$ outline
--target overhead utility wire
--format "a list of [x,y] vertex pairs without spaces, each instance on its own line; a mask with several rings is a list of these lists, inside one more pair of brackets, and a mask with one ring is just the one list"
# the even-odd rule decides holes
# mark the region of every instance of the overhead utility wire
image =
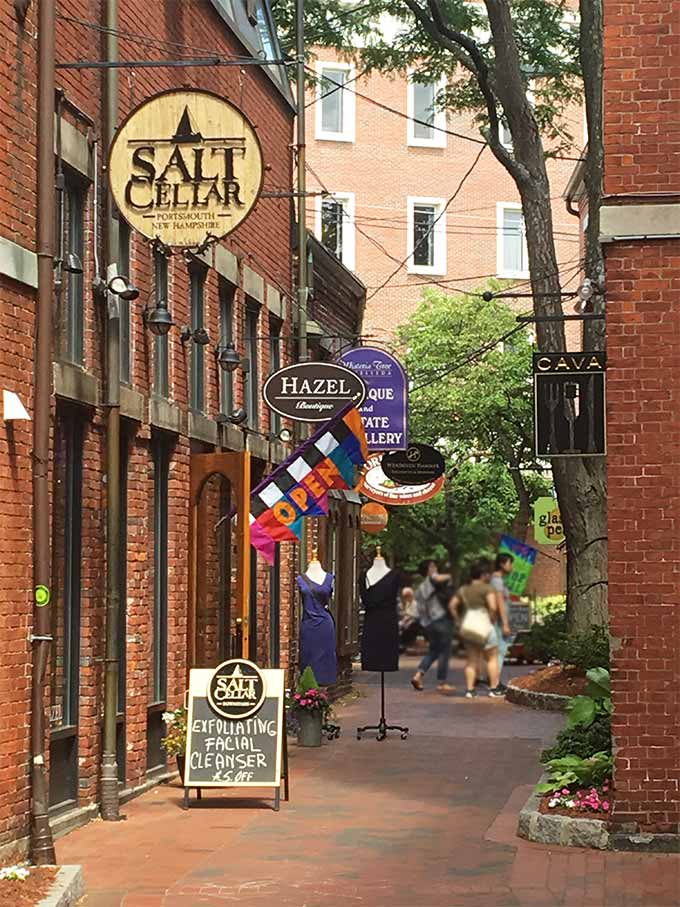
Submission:
[[385,279],[378,289],[374,290],[367,298],[367,302],[374,297],[378,292],[386,287],[394,276],[407,265],[408,261],[414,256],[416,251],[434,231],[438,222],[444,215],[450,206],[455,200],[462,189],[465,183],[476,167],[487,145],[483,145],[480,149],[469,168],[462,177],[453,193],[449,198],[439,214],[433,221],[432,226],[428,229],[414,246],[410,253],[402,260],[397,268]]

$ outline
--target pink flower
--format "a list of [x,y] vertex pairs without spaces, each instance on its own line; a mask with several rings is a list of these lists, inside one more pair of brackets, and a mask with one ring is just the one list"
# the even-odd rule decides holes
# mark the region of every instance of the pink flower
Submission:
[[601,803],[601,804],[603,811],[604,811],[608,812],[610,808],[610,803],[606,800]]
[[300,704],[302,707],[306,707],[308,703],[308,700],[306,699],[302,699],[300,700]]
[[315,695],[317,694],[317,690],[314,688],[307,691],[307,695]]
[[568,788],[563,788],[561,792],[563,795],[567,795],[570,793]]

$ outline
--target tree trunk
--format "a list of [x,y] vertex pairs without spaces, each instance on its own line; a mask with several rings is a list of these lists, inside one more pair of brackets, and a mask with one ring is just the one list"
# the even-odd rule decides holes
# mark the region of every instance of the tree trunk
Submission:
[[[519,189],[523,208],[535,313],[537,317],[562,314],[560,279],[554,240],[550,191],[542,142],[532,110],[527,101],[508,0],[485,0],[496,52],[495,88],[512,130],[515,162],[521,166],[510,171]],[[605,624],[607,619],[606,487],[605,463],[603,458],[559,458],[552,461],[555,485],[567,542],[568,561],[567,578],[567,608],[568,624],[571,629],[582,629],[593,624]],[[545,352],[561,352],[565,350],[564,322],[537,322],[538,348]]]
[[512,528],[513,536],[522,542],[526,542],[531,515],[531,506],[528,492],[518,464],[510,467],[510,472],[517,495],[519,504],[517,513]]

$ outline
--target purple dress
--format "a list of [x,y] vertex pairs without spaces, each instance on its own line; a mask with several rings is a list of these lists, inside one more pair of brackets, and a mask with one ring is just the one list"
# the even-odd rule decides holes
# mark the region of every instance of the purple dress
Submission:
[[336,636],[335,622],[330,611],[330,599],[333,589],[333,574],[327,573],[323,583],[319,585],[310,580],[307,576],[297,576],[297,583],[302,595],[303,611],[300,630],[300,642],[301,672],[310,665],[319,685],[330,685],[335,683],[337,679]]

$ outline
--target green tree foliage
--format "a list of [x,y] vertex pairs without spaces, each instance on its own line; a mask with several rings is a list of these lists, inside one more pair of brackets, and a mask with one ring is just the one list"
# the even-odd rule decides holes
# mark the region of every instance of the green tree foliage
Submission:
[[[466,0],[441,0],[437,3],[414,0],[359,0],[349,3],[338,0],[305,0],[305,38],[307,47],[332,47],[356,62],[362,72],[380,71],[404,76],[411,69],[417,81],[433,81],[445,74],[450,82],[437,101],[449,110],[470,112],[485,133],[493,117],[488,108],[488,99],[478,77],[479,64],[487,68],[491,92],[496,75],[496,54],[484,5]],[[578,24],[564,0],[514,0],[511,8],[521,65],[527,89],[531,80],[536,121],[543,133],[559,143],[559,147],[571,146],[571,140],[558,114],[581,93],[578,59]],[[295,46],[295,0],[274,0],[274,11],[283,48],[290,52]],[[453,42],[441,41],[447,30],[470,40],[468,49]],[[445,28],[440,30],[436,22],[440,15]],[[497,105],[499,117],[504,111]]]
[[[513,312],[500,300],[485,301],[478,296],[450,296],[440,291],[426,290],[423,303],[400,331],[399,339],[412,386],[410,397],[410,437],[436,445],[445,456],[447,480],[444,492],[424,504],[393,509],[384,544],[400,564],[414,566],[426,554],[448,560],[456,570],[484,550],[492,551],[497,535],[512,528],[522,536],[527,526],[529,504],[538,496],[549,491],[550,486],[532,457],[532,433],[531,339],[526,328],[519,329]],[[509,335],[503,344],[496,343],[502,335]]]

